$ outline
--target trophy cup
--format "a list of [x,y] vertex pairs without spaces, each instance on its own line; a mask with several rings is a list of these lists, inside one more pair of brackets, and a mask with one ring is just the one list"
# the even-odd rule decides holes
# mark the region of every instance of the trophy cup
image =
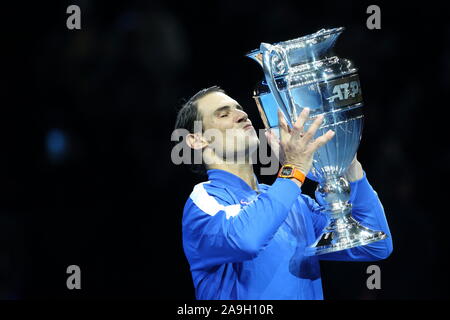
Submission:
[[287,122],[291,127],[304,107],[310,107],[310,115],[304,126],[305,132],[319,114],[324,114],[324,121],[316,133],[316,138],[331,129],[336,133],[333,139],[316,151],[308,178],[318,182],[317,191],[325,201],[320,210],[328,217],[329,222],[315,242],[306,248],[305,255],[310,256],[328,253],[368,244],[388,237],[384,232],[371,230],[363,226],[351,216],[352,206],[349,202],[350,194],[350,184],[343,176],[356,154],[361,137],[363,124],[363,102],[357,69],[351,61],[335,56],[333,50],[336,40],[345,28],[341,28],[323,29],[313,34],[287,41],[274,44],[261,43],[260,48],[249,52],[247,56],[257,61],[264,71],[265,79],[255,89],[254,98],[266,129],[274,130],[275,134],[279,135],[277,109],[281,110]]

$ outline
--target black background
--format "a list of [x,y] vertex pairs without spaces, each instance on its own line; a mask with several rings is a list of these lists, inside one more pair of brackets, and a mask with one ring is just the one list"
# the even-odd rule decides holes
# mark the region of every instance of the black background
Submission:
[[[183,206],[193,186],[203,180],[184,167],[172,165],[170,154],[173,145],[170,139],[177,111],[183,101],[202,88],[217,84],[243,105],[258,129],[263,127],[252,99],[253,86],[264,76],[258,65],[243,55],[263,42],[275,42],[290,39],[326,28],[341,26],[347,27],[337,46],[337,55],[352,59],[359,68],[365,104],[365,127],[358,155],[369,180],[383,203],[393,237],[394,251],[387,260],[378,262],[382,273],[382,290],[368,290],[366,268],[373,263],[327,262],[321,264],[325,299],[389,299],[448,298],[449,275],[447,226],[450,220],[447,199],[446,178],[450,156],[447,141],[446,114],[450,69],[450,26],[444,5],[438,2],[389,4],[380,2],[266,1],[157,2],[153,1],[73,1],[19,3],[19,8],[3,9],[2,31],[4,76],[1,126],[0,192],[0,299],[58,298],[116,298],[193,299],[194,293],[188,265],[181,246],[181,218]],[[82,272],[82,290],[66,289],[66,267],[79,264]],[[68,30],[66,9],[72,3],[81,7],[81,30]],[[372,3],[381,7],[381,30],[368,30],[366,9]],[[49,142],[55,134],[65,137],[65,149],[56,155],[49,151]],[[309,181],[304,188],[305,193],[313,195],[315,184]],[[271,183],[274,177],[260,176],[260,182]]]

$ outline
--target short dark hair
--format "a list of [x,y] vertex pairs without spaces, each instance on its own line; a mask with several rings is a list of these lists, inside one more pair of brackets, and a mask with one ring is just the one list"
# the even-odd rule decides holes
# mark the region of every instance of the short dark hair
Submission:
[[[186,129],[190,133],[194,133],[194,127],[195,121],[202,121],[202,116],[198,108],[198,100],[210,93],[216,92],[225,93],[225,91],[218,86],[215,85],[208,88],[204,88],[191,97],[188,101],[184,103],[180,109],[177,114],[175,125],[175,130],[180,129]],[[202,175],[206,175],[206,167],[202,160],[202,164],[198,164],[192,163],[189,168],[194,172]],[[194,152],[202,152],[201,151],[194,150]],[[184,144],[186,137],[183,137]]]

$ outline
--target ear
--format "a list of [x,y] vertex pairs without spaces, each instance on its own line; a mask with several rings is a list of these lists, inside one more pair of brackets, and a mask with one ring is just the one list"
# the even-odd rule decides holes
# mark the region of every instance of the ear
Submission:
[[207,141],[199,134],[198,133],[192,134],[194,133],[191,133],[186,136],[186,142],[189,147],[195,150],[199,150],[202,149],[208,145]]

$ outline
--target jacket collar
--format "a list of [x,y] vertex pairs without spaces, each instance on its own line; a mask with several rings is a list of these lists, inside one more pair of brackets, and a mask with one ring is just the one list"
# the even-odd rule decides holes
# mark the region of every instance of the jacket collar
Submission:
[[[208,178],[213,184],[221,186],[227,187],[241,191],[248,192],[259,192],[254,190],[242,179],[236,175],[224,170],[218,169],[211,169],[207,170]],[[255,175],[256,182],[259,189],[259,183]]]

